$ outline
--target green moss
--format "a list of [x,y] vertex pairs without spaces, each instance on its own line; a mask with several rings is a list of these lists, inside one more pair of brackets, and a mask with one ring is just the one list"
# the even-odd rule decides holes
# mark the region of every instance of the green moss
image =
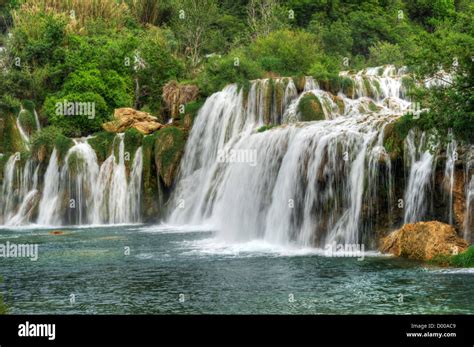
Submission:
[[285,92],[285,85],[283,81],[277,81],[279,82],[275,82],[274,88],[274,92],[275,104],[279,113],[280,113],[282,102],[283,104],[283,100]]
[[342,90],[345,95],[350,98],[353,98],[354,92],[355,83],[354,82],[351,78],[347,77],[344,77],[341,82],[341,84]]
[[373,98],[375,97],[374,93],[373,93],[371,81],[367,78],[365,77],[363,78],[364,88],[368,97]]
[[133,162],[136,150],[142,145],[143,138],[143,134],[139,132],[139,131],[133,128],[132,128],[125,130],[124,141],[124,147],[125,153],[128,153],[128,157],[129,159],[126,163],[127,167],[130,169]]
[[167,127],[159,131],[155,142],[155,146],[154,150],[156,167],[162,180],[166,187],[171,187],[179,167],[181,157],[184,151],[186,139],[186,134],[183,129],[176,127]]
[[452,256],[450,260],[450,264],[453,266],[458,267],[474,267],[474,246],[470,246],[468,249],[461,253],[457,255]]
[[430,264],[438,266],[449,267],[447,266],[456,267],[470,268],[474,267],[474,246],[471,246],[463,252],[456,255],[451,256],[442,254],[438,254],[429,261]]
[[403,143],[408,133],[416,124],[411,115],[404,115],[396,121],[385,126],[384,135],[384,146],[387,151],[390,155],[393,160],[403,153]]
[[85,160],[76,153],[72,152],[69,156],[67,160],[68,170],[69,168],[69,173],[73,176],[77,175],[77,173],[81,171],[81,169],[85,164]]
[[339,76],[334,76],[330,78],[329,83],[329,93],[330,91],[333,95],[337,95],[337,94],[342,87],[342,78]]
[[112,151],[114,140],[116,134],[103,131],[104,132],[99,132],[94,134],[88,141],[89,145],[93,148],[96,153],[99,162],[101,163],[106,160]]
[[322,106],[318,98],[312,93],[308,93],[300,99],[298,106],[298,110],[301,116],[301,121],[308,121],[325,120],[325,115]]
[[19,119],[21,126],[28,134],[32,134],[36,129],[36,123],[35,118],[32,112],[26,109],[23,109],[19,114]]
[[34,134],[31,141],[31,154],[34,158],[40,162],[48,161],[51,154],[54,148],[56,147],[58,155],[59,160],[65,158],[67,152],[74,144],[72,140],[63,135],[61,129],[51,126],[43,129],[42,130]]
[[263,117],[265,124],[270,124],[271,122],[271,112],[273,101],[273,93],[275,84],[273,79],[270,79],[268,83],[263,86],[265,86],[264,95],[264,112]]
[[373,112],[374,112],[378,111],[378,107],[377,106],[374,102],[370,101],[368,105],[369,110]]
[[142,212],[145,220],[156,220],[160,212],[159,210],[160,206],[160,198],[157,175],[156,165],[154,159],[154,152],[155,142],[158,136],[159,132],[145,136],[142,141],[143,165],[142,178],[143,176],[143,205]]
[[404,90],[408,93],[414,89],[416,87],[414,79],[408,76],[403,76],[401,80],[401,83]]
[[277,125],[271,124],[267,124],[269,125],[265,125],[261,127],[256,131],[259,133],[264,132],[270,129],[271,129]]
[[304,89],[306,82],[306,77],[304,76],[297,76],[292,78],[295,86],[299,94],[300,93],[304,90]]
[[200,99],[193,101],[186,104],[185,109],[184,126],[189,129],[193,125],[198,112],[203,105],[205,101],[204,99]]
[[16,125],[16,120],[14,116],[10,114],[0,118],[0,125],[1,127],[0,132],[2,136],[0,139],[1,145],[2,150],[4,154],[10,153],[10,154],[24,151],[26,148],[24,144],[19,131]]

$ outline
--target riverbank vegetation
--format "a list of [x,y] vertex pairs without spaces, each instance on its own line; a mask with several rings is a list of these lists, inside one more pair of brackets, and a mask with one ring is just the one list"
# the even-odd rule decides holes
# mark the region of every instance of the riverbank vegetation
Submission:
[[[174,80],[199,87],[199,98],[193,105],[200,105],[205,97],[234,82],[245,87],[251,79],[270,77],[311,75],[328,89],[341,85],[345,92],[351,93],[351,84],[337,76],[341,70],[358,70],[370,66],[394,64],[398,67],[407,66],[415,80],[436,76],[446,81],[443,87],[410,88],[413,100],[429,110],[418,119],[407,118],[403,122],[446,134],[451,127],[456,136],[467,142],[474,142],[473,72],[472,53],[474,49],[474,6],[469,0],[367,0],[363,1],[249,0],[232,1],[198,0],[168,0],[164,1],[140,0],[11,0],[0,3],[0,44],[7,48],[1,53],[2,79],[0,86],[0,106],[2,117],[18,111],[20,103],[29,100],[35,104],[44,132],[52,126],[68,137],[86,136],[101,131],[101,124],[110,119],[115,108],[130,107],[148,112],[164,122],[172,116],[163,99],[163,85]],[[68,117],[58,114],[56,104],[64,100],[95,103],[95,117]]]

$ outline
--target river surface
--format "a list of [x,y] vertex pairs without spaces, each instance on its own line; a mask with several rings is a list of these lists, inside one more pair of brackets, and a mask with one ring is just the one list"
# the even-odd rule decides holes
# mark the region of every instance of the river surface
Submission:
[[216,238],[214,233],[202,227],[177,228],[165,226],[124,225],[107,227],[63,228],[64,235],[51,235],[52,229],[19,228],[11,229],[0,229],[0,244],[38,243],[38,261],[27,258],[0,258],[0,276],[4,278],[0,288],[9,308],[9,313],[18,314],[416,314],[474,314],[474,269],[442,269],[407,260],[390,257],[371,252],[361,260],[356,258],[328,257],[320,250],[276,246],[257,240],[245,243],[225,243]]

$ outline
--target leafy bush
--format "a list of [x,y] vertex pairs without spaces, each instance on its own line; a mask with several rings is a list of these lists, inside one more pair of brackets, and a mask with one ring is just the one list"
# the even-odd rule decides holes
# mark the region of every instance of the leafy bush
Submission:
[[45,161],[50,155],[54,148],[56,148],[58,155],[60,160],[64,159],[68,150],[73,146],[73,141],[67,137],[63,135],[62,129],[53,126],[49,126],[34,134],[31,141],[31,150],[33,157],[40,161]]
[[114,70],[105,70],[101,71],[97,69],[91,69],[93,70],[79,71],[75,72],[69,75],[64,84],[62,92],[64,94],[79,93],[86,93],[91,92],[100,95],[104,100],[106,102],[110,113],[113,109],[132,105],[132,99],[127,88],[130,84]]
[[213,57],[209,59],[203,72],[198,77],[198,85],[201,92],[204,96],[207,96],[222,89],[225,85],[232,83],[237,83],[243,85],[249,80],[256,79],[263,76],[263,71],[258,63],[251,59],[249,59],[243,51],[234,51],[223,57]]
[[[87,92],[83,93],[73,93],[62,96],[51,96],[46,99],[43,108],[43,112],[48,118],[51,125],[61,128],[66,136],[75,137],[86,136],[94,132],[101,130],[101,124],[109,120],[111,114],[110,109],[107,105],[102,96],[93,92]],[[89,111],[94,111],[94,115],[81,114],[65,115],[60,105],[63,105],[65,101],[76,103],[87,103]]]
[[451,257],[451,261],[450,262],[452,266],[461,267],[474,267],[474,246],[472,246],[468,248],[468,249],[461,253],[457,255]]
[[284,76],[288,76],[300,74],[307,74],[317,57],[317,53],[320,48],[317,43],[317,39],[315,35],[302,31],[279,30],[271,33],[267,36],[258,38],[249,48],[249,52],[250,56],[253,60],[258,61],[264,70],[280,74]]
[[148,31],[141,39],[141,43],[138,48],[139,60],[142,60],[142,66],[137,71],[138,82],[141,89],[138,96],[140,105],[148,104],[154,112],[160,110],[161,100],[162,88],[168,81],[173,79],[177,80],[184,72],[184,66],[182,62],[178,60],[172,52],[164,32],[156,28]]
[[386,42],[377,42],[375,45],[369,48],[369,64],[373,66],[378,66],[382,65],[391,64],[401,67],[404,61],[404,57],[400,48],[397,44],[393,44]]

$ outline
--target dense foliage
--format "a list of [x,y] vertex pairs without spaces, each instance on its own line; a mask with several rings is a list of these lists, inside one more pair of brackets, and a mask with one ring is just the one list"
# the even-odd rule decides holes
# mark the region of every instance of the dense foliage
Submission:
[[[85,136],[99,131],[101,123],[111,118],[114,108],[126,106],[144,110],[166,120],[167,116],[162,97],[162,86],[171,80],[197,84],[202,99],[233,81],[243,86],[251,79],[264,77],[313,75],[329,89],[341,86],[349,90],[353,87],[338,77],[339,70],[353,70],[381,64],[407,65],[418,79],[435,75],[442,69],[454,76],[445,86],[414,91],[413,98],[429,110],[416,122],[420,126],[446,133],[450,127],[461,140],[474,142],[472,54],[474,50],[474,6],[470,0],[341,0],[337,1],[317,0],[175,0],[153,1],[124,0],[66,1],[44,0],[1,0],[0,5],[0,44],[7,48],[1,55],[0,111],[17,113],[20,101],[31,100],[36,105],[43,127],[56,126],[65,136]],[[66,101],[95,103],[95,117],[62,115],[57,110],[57,104]]]

